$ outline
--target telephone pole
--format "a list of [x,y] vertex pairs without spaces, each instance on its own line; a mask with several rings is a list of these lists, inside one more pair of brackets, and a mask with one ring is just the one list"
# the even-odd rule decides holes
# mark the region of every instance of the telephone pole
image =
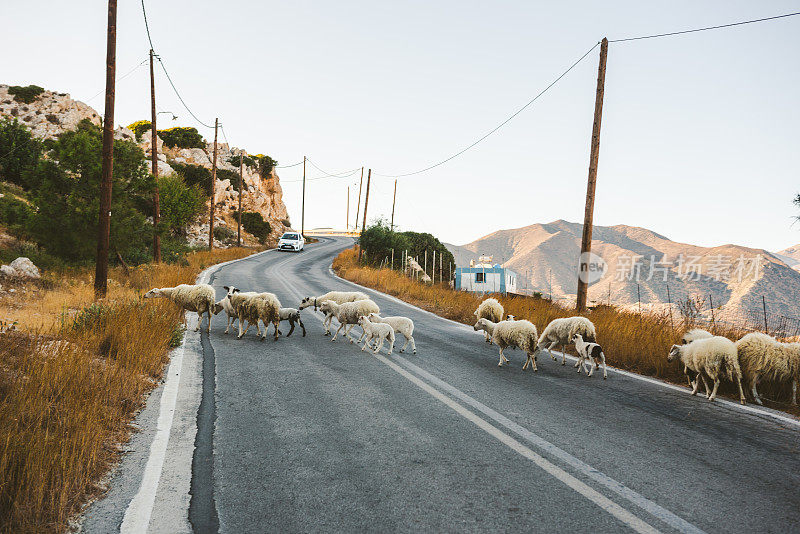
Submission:
[[105,105],[103,125],[102,164],[101,168],[102,176],[100,188],[98,227],[98,237],[95,280],[94,282],[95,298],[103,298],[107,293],[108,261],[110,238],[111,208],[114,132],[115,79],[116,57],[116,34],[117,0],[108,0],[106,80]]
[[153,225],[154,230],[153,245],[153,256],[155,263],[161,263],[161,249],[160,236],[158,232],[158,225],[160,221],[160,203],[158,179],[157,138],[155,93],[154,76],[154,53],[151,48],[149,53],[150,65],[151,97],[151,146],[152,174],[154,178],[154,185],[153,202],[154,206]]
[[210,192],[211,199],[210,202],[209,236],[209,250],[213,250],[213,230],[214,224],[215,202],[215,192],[216,172],[218,129],[218,118],[215,118],[215,130],[213,150],[212,173]]
[[577,309],[580,313],[585,310],[588,290],[588,284],[582,280],[580,274],[587,270],[586,258],[591,251],[591,245],[593,226],[593,215],[597,172],[598,166],[601,124],[608,43],[607,38],[603,38],[601,43],[596,95],[593,130],[591,142],[590,161],[586,199],[585,213],[581,245],[581,258],[579,268],[579,273],[577,293]]
[[243,148],[240,154],[240,174],[238,202],[237,223],[237,246],[241,248],[241,228],[242,206],[243,175]]
[[392,211],[390,228],[393,232],[394,222],[393,224],[394,219],[395,207],[396,197],[397,183],[397,179],[395,179],[394,187]]
[[[365,196],[365,207],[363,215],[362,230],[362,235],[366,225],[369,194],[370,189],[371,175],[371,168],[368,171],[368,178]],[[362,249],[363,248],[359,247],[359,261],[360,263],[362,253]]]
[[359,184],[359,190],[357,206],[357,211],[355,219],[355,229],[357,232],[358,228],[358,221],[360,210],[360,202],[362,189],[363,179],[363,173],[364,169],[362,165],[361,172],[361,176]]
[[348,185],[347,190],[347,201],[346,206],[347,204],[346,225],[346,232],[349,232],[349,214],[350,194],[350,188]]
[[301,220],[301,235],[305,238],[304,229],[304,210],[305,200],[306,178],[306,156],[304,156],[303,165],[303,176],[302,197]]

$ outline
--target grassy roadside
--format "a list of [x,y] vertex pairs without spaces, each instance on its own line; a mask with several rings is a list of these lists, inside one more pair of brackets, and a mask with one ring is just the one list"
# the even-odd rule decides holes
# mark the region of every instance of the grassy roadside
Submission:
[[[601,306],[586,314],[592,321],[598,330],[598,341],[604,348],[608,364],[617,368],[655,377],[683,386],[688,385],[678,362],[667,362],[666,356],[672,344],[677,343],[686,328],[675,318],[674,328],[668,316],[644,315],[623,311],[613,307]],[[475,323],[474,310],[485,297],[452,289],[446,285],[419,283],[392,269],[377,269],[357,264],[357,249],[349,249],[342,252],[333,262],[333,268],[340,276],[358,284],[379,290],[446,318],[470,325]],[[540,333],[549,322],[556,318],[576,315],[574,310],[562,308],[547,300],[525,297],[492,295],[502,303],[506,313],[533,322]],[[789,404],[790,386],[778,387],[759,384],[759,392],[767,406],[800,416],[800,410]],[[723,383],[720,387],[721,393],[738,401],[738,393],[732,385]],[[736,340],[746,332],[738,330],[721,330],[715,333]]]
[[182,312],[165,298],[141,302],[141,296],[147,289],[193,282],[206,266],[251,255],[254,249],[236,248],[190,253],[183,265],[144,265],[127,272],[112,270],[108,298],[94,303],[91,271],[84,269],[69,269],[49,274],[37,284],[18,285],[0,299],[0,319],[17,321],[17,331],[0,335],[0,532],[61,532],[67,529],[69,520],[92,497],[102,492],[101,482],[130,435],[132,418],[143,404],[145,394],[158,385],[167,363],[169,350],[182,340]]

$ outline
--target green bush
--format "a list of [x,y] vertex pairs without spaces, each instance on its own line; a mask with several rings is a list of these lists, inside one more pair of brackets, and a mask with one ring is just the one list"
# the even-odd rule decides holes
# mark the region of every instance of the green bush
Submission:
[[239,175],[238,171],[235,172],[227,169],[217,168],[217,180],[230,180],[230,183],[238,190],[239,179]]
[[[241,217],[242,225],[246,231],[258,239],[260,243],[264,244],[267,240],[271,231],[271,226],[269,222],[263,219],[262,215],[257,212],[243,212]],[[238,212],[234,210],[234,216],[238,216]]]
[[228,227],[226,226],[218,225],[214,227],[214,238],[219,241],[225,243],[229,243],[237,238],[237,233]]
[[42,144],[30,132],[24,125],[20,124],[16,118],[5,118],[0,118],[0,179],[21,186],[25,186],[24,174],[35,167],[42,153]]
[[14,95],[14,100],[24,103],[31,103],[37,99],[40,94],[44,92],[44,88],[34,85],[29,85],[27,86],[10,86],[8,90],[9,93]]
[[136,137],[137,141],[141,140],[142,135],[146,132],[151,131],[151,121],[147,120],[139,120],[127,126],[129,130],[133,131]]
[[165,145],[169,147],[188,148],[205,148],[206,144],[202,136],[195,127],[174,127],[167,129],[157,131]]
[[439,256],[441,257],[443,266],[454,262],[453,256],[441,242],[429,233],[405,232],[392,231],[385,220],[379,220],[360,234],[359,243],[366,255],[368,263],[378,265],[384,260],[390,257],[394,249],[395,266],[402,266],[400,258],[403,251],[408,251],[409,257],[418,257],[421,264],[426,251],[430,261],[432,261],[434,251],[436,251],[437,259],[436,269],[438,273]]
[[265,179],[271,172],[275,166],[277,166],[278,162],[270,157],[263,154],[254,155],[253,158],[257,164],[258,168],[258,172],[261,177]]
[[5,196],[0,199],[0,223],[4,224],[12,235],[19,237],[24,237],[27,224],[34,212],[33,208],[25,202],[8,196]]
[[[251,157],[245,154],[242,158],[244,166],[257,167],[257,162]],[[240,155],[233,155],[228,158],[227,162],[235,167],[239,167],[240,163]]]
[[190,223],[204,210],[206,197],[197,185],[187,185],[178,173],[160,177],[158,181],[159,185],[160,209],[161,219],[160,223],[162,234],[169,232],[173,234],[177,233]]
[[209,195],[212,175],[210,170],[200,165],[188,164],[170,163],[171,167],[179,174],[182,176],[186,184],[190,186],[198,186],[204,194]]

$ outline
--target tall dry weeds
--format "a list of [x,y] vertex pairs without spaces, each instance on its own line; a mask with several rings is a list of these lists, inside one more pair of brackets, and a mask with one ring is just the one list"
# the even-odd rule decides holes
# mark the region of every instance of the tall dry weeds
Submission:
[[243,248],[189,254],[185,265],[144,265],[127,273],[114,269],[107,299],[94,303],[91,275],[85,270],[64,271],[38,291],[18,292],[0,302],[0,319],[18,321],[19,331],[0,334],[0,532],[63,532],[69,521],[91,497],[104,491],[99,484],[119,454],[119,446],[129,438],[131,420],[144,401],[145,394],[158,384],[167,363],[169,348],[180,342],[182,312],[171,302],[161,299],[142,301],[141,296],[147,289],[193,282],[198,273],[209,265],[246,256],[254,251]]

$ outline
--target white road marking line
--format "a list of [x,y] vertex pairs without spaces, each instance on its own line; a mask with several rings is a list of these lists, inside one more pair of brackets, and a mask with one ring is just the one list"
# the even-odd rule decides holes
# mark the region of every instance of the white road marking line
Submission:
[[[150,451],[138,491],[127,507],[120,528],[120,534],[139,534],[147,532],[151,517],[167,451],[175,410],[186,343],[186,335],[181,346],[174,351],[167,373],[167,378],[162,392],[156,433],[150,447]],[[246,257],[217,264],[206,269],[197,278],[197,283],[207,283],[213,273],[227,265],[264,254],[275,249],[271,249]],[[187,334],[193,322],[187,320]]]
[[430,385],[380,354],[371,355],[424,391],[450,408],[461,416],[474,424],[499,441],[524,457],[529,459],[546,472],[615,517],[634,530],[641,533],[658,533],[658,530],[630,512],[562,469],[513,438]]
[[[718,397],[714,402],[727,407],[755,415],[770,418],[800,428],[800,419],[779,412],[768,408],[743,405],[737,402]],[[330,273],[337,279],[345,283],[363,290],[370,292],[419,312],[432,316],[444,321],[449,322],[458,327],[471,330],[469,326],[441,316],[408,303],[397,298],[374,289],[360,285],[340,277],[329,267]],[[609,365],[607,370],[611,373],[616,373],[627,377],[686,394],[692,394],[690,389],[676,385],[654,378],[615,368]],[[576,357],[567,354],[567,359],[573,362],[577,361]],[[555,350],[553,354],[561,354]]]
[[394,357],[412,372],[472,407],[506,428],[517,434],[533,445],[568,464],[585,476],[594,480],[682,533],[703,534],[704,531],[680,517],[566,452],[558,447],[485,405],[453,386],[415,365],[405,358],[398,355]]

